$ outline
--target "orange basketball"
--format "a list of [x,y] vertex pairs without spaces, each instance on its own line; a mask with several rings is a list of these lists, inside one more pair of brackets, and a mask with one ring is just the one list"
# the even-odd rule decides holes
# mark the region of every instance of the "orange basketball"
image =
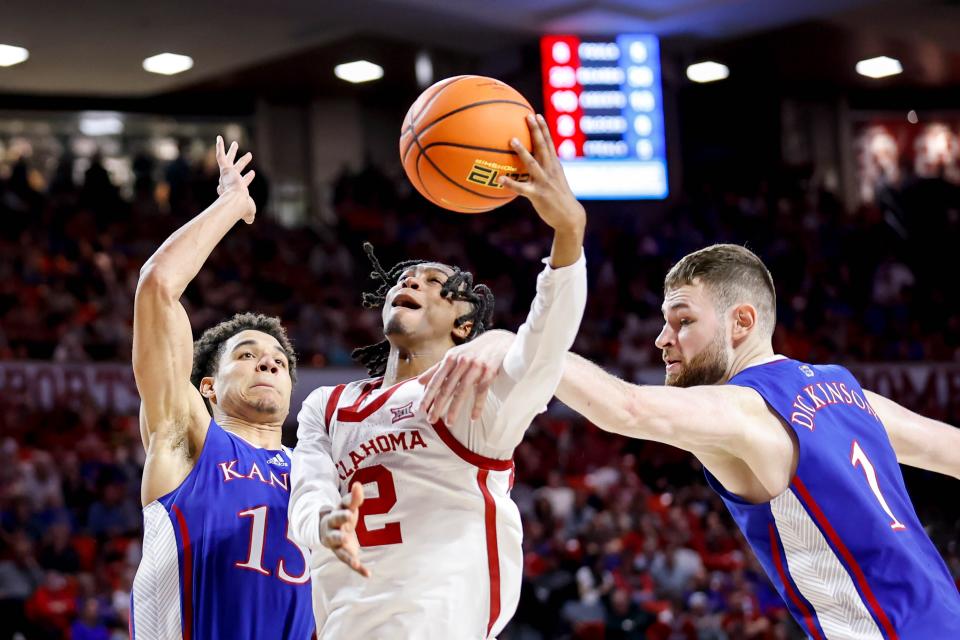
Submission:
[[418,191],[431,202],[450,210],[463,213],[479,213],[491,210],[512,200],[517,195],[498,184],[497,179],[504,174],[519,180],[527,180],[529,176],[521,160],[510,147],[510,139],[516,136],[529,151],[531,147],[530,133],[524,118],[534,110],[523,96],[505,83],[483,76],[464,75],[444,79],[427,88],[411,106],[403,122],[400,139],[400,156],[408,177]]

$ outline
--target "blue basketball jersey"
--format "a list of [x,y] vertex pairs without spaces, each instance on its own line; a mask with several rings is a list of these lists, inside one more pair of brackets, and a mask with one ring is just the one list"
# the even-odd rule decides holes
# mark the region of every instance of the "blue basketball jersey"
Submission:
[[144,508],[144,532],[143,555],[133,586],[131,601],[131,636],[136,640],[281,639],[308,640],[314,632],[307,553],[288,538],[288,512],[290,459],[287,451],[261,449],[228,432],[211,419],[204,446],[194,468],[178,488]]
[[943,640],[960,637],[960,595],[941,556],[924,531],[906,491],[897,459],[884,427],[855,378],[843,366],[811,366],[788,358],[748,368],[730,380],[730,384],[753,388],[795,433],[799,448],[798,468],[788,490],[767,503],[751,504],[725,490],[708,471],[707,480],[720,495],[795,619],[810,637],[819,640],[850,639]]

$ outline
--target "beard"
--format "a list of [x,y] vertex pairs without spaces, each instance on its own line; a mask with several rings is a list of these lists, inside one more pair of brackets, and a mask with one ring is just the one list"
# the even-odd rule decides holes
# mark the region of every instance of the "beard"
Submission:
[[715,384],[725,377],[729,364],[729,357],[726,350],[724,336],[722,331],[718,331],[713,341],[703,350],[682,367],[679,373],[665,375],[665,385],[685,388],[694,386]]

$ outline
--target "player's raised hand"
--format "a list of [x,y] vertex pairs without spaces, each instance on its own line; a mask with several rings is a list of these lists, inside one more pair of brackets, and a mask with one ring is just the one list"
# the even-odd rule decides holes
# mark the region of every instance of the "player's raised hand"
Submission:
[[497,376],[507,352],[515,337],[512,332],[501,330],[492,330],[484,333],[470,342],[454,347],[447,351],[442,360],[422,374],[417,381],[427,386],[420,407],[427,412],[428,422],[433,423],[442,418],[445,422],[452,424],[464,408],[471,393],[475,394],[469,419],[474,420],[480,418],[491,385]]
[[332,511],[324,516],[320,522],[321,543],[332,550],[338,559],[345,563],[362,576],[369,577],[372,573],[359,561],[359,554],[360,546],[355,529],[359,516],[359,509],[364,499],[363,485],[358,482],[353,485],[349,495],[343,498],[340,508]]
[[243,171],[252,160],[252,153],[248,152],[237,161],[236,156],[238,149],[237,143],[233,142],[228,150],[224,151],[224,142],[222,136],[217,136],[216,147],[216,157],[219,168],[219,180],[217,191],[219,197],[229,192],[237,192],[247,197],[248,209],[242,219],[249,225],[255,220],[256,206],[247,189],[255,176],[255,171],[252,170],[243,175]]
[[528,115],[526,119],[533,145],[533,155],[515,137],[511,142],[511,146],[524,163],[529,174],[529,182],[520,182],[512,178],[504,176],[500,178],[500,183],[505,187],[529,199],[540,217],[550,226],[558,231],[573,231],[581,233],[586,223],[586,214],[584,208],[577,200],[569,186],[552,141],[546,122],[542,116]]

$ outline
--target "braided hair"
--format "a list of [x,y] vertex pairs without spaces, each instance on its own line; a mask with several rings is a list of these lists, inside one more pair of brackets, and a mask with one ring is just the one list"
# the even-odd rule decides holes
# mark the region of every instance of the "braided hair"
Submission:
[[[458,327],[467,322],[473,323],[469,333],[463,340],[453,339],[458,344],[469,341],[484,332],[491,327],[494,307],[494,297],[488,286],[481,284],[474,285],[473,274],[458,267],[446,265],[453,271],[441,288],[441,296],[456,301],[466,301],[472,305],[471,311],[455,319],[454,327]],[[369,277],[381,283],[375,292],[366,292],[362,294],[363,306],[369,309],[382,307],[387,294],[403,272],[411,267],[432,262],[425,260],[409,260],[398,263],[388,270],[384,269],[375,255],[373,245],[365,241],[363,248],[374,269]],[[390,342],[385,339],[380,342],[353,350],[351,357],[366,368],[371,376],[381,376],[385,373],[390,351]]]

